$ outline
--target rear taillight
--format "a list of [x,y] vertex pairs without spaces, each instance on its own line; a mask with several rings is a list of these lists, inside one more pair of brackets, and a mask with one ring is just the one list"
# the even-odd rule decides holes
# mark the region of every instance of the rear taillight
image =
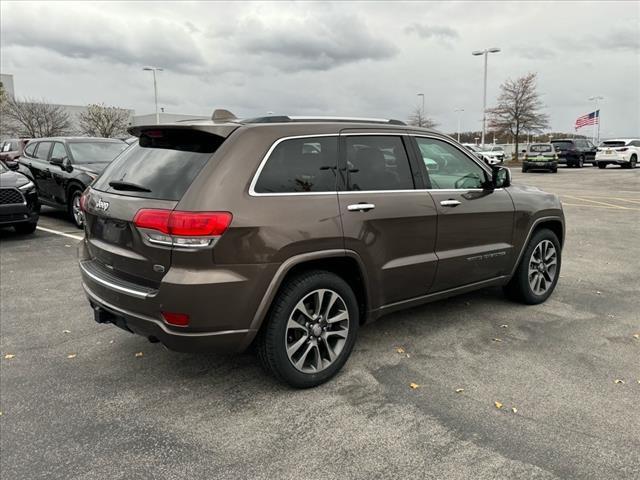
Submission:
[[628,150],[628,148],[626,147],[622,148],[617,149],[618,152],[624,152]]
[[233,218],[230,212],[191,212],[154,209],[140,209],[134,219],[134,224],[139,228],[145,230],[145,234],[149,242],[162,245],[167,245],[191,248],[202,248],[210,245],[212,240],[222,235],[228,228]]
[[86,204],[88,193],[87,191],[84,191],[80,197],[79,204],[81,211],[85,212],[86,210]]
[[161,312],[163,318],[166,323],[170,325],[177,326],[185,327],[189,325],[189,315],[183,313],[165,312]]

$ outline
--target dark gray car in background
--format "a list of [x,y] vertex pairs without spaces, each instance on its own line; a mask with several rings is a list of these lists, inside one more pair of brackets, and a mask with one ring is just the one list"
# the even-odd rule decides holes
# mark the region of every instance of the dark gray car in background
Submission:
[[86,191],[81,202],[86,219],[85,237],[78,250],[83,285],[98,322],[109,322],[180,352],[242,351],[254,344],[266,369],[294,387],[311,387],[330,379],[345,363],[355,343],[358,327],[390,312],[485,287],[503,286],[509,296],[529,305],[546,301],[559,278],[565,227],[559,197],[533,188],[511,185],[509,169],[488,166],[451,138],[433,131],[384,120],[271,117],[240,121],[226,111],[215,111],[212,121],[134,127],[129,130],[140,141],[118,157]]

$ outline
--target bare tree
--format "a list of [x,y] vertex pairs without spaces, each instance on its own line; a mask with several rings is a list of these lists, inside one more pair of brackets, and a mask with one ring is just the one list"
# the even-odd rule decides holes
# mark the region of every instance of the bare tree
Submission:
[[60,106],[50,104],[43,100],[24,99],[20,100],[5,96],[1,104],[0,116],[2,133],[6,135],[34,138],[66,135],[71,130],[71,121],[67,112]]
[[541,112],[543,105],[537,91],[537,74],[531,73],[515,80],[507,79],[500,87],[501,92],[498,98],[498,106],[488,109],[489,119],[489,127],[499,133],[509,132],[514,137],[516,160],[518,156],[518,137],[521,132],[539,133],[549,127],[549,118],[547,114]]
[[108,107],[103,104],[93,104],[88,106],[87,111],[79,114],[79,124],[81,133],[90,136],[96,136],[110,138],[123,135],[125,134],[129,121],[129,112],[124,109],[116,107]]
[[416,107],[412,112],[409,117],[408,121],[409,125],[421,127],[426,128],[433,128],[438,125],[433,119],[427,117],[425,113],[421,107]]

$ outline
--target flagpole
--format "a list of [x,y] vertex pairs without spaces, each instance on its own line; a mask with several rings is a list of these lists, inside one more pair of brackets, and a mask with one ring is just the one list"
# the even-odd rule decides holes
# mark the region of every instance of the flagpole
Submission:
[[593,135],[593,142],[596,143],[596,131],[597,133],[597,143],[599,143],[600,123],[600,117],[598,109],[598,100],[602,100],[605,98],[602,96],[593,96],[588,98],[591,100],[595,101],[595,106],[594,115],[598,115],[594,118],[597,122],[597,128],[595,123],[594,122]]

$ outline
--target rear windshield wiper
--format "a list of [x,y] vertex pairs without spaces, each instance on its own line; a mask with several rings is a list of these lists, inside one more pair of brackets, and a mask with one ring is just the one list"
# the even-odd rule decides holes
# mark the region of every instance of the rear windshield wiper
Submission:
[[110,181],[108,185],[117,190],[128,191],[151,192],[151,190],[141,185],[133,183],[122,181]]

